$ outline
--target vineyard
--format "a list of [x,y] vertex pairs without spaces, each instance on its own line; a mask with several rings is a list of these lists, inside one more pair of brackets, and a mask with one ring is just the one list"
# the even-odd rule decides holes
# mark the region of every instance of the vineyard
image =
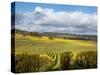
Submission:
[[21,34],[16,33],[15,40],[15,49],[16,65],[16,71],[17,73],[24,72],[33,72],[50,71],[62,70],[79,69],[92,68],[96,68],[97,66],[96,45],[96,43],[95,41],[79,40],[69,40],[61,38],[54,37],[56,38],[51,39],[46,36],[43,36],[40,38],[36,36],[34,36],[28,35],[24,36]]

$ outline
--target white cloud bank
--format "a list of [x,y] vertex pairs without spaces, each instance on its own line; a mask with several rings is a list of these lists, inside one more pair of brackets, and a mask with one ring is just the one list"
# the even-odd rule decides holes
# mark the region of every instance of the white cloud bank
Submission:
[[16,28],[29,31],[47,32],[61,32],[68,33],[83,34],[96,34],[97,32],[97,14],[90,14],[84,13],[80,11],[69,12],[61,11],[56,11],[56,12],[52,9],[45,8],[45,9],[41,7],[36,7],[34,11],[32,12],[26,12],[22,14],[20,14],[16,13],[16,17],[15,20],[16,18],[15,22]]

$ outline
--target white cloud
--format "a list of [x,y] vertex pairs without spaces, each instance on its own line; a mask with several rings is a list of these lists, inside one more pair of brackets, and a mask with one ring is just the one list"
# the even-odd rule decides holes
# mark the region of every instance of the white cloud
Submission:
[[58,11],[56,12],[52,9],[45,8],[45,9],[41,7],[36,7],[36,9],[32,12],[26,12],[22,14],[19,13],[19,15],[17,12],[16,17],[16,22],[15,20],[16,28],[17,28],[25,30],[30,31],[30,27],[31,29],[31,31],[47,32],[59,32],[74,33],[88,34],[92,33],[90,34],[96,34],[97,30],[97,14],[87,14],[83,12],[79,11],[70,12],[62,11]]

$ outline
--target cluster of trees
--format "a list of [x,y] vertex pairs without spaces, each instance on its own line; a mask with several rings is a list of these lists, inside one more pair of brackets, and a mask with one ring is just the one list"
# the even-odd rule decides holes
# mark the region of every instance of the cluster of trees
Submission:
[[[58,33],[60,34],[56,33],[48,32],[49,33],[44,32],[46,33],[33,32],[30,32],[26,31],[16,30],[17,33],[21,33],[24,37],[27,35],[36,36],[40,38],[43,36],[47,36],[49,37],[47,38],[52,40],[54,37],[59,38],[67,39],[80,40],[88,40],[97,41],[97,36],[95,35],[76,35],[74,34],[70,35],[72,34],[68,34]],[[14,32],[13,30],[12,32]]]
[[72,37],[64,37],[62,38],[67,39],[80,40],[89,40],[96,41],[97,39],[97,37],[87,36],[76,36],[78,37],[74,36]]

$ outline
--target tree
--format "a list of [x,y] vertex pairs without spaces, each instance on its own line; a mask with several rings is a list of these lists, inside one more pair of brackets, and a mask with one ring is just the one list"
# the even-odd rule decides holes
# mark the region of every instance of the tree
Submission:
[[53,40],[53,37],[51,36],[47,38],[49,38],[49,39]]

